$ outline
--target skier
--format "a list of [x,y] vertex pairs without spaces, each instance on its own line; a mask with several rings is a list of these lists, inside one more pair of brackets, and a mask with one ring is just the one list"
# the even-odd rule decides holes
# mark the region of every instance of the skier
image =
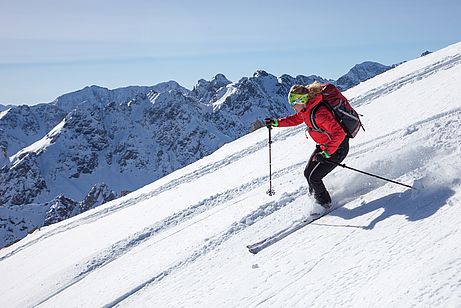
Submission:
[[[340,163],[344,160],[348,153],[349,149],[349,139],[343,129],[335,119],[331,111],[326,106],[321,106],[314,112],[311,111],[324,99],[322,92],[328,84],[322,84],[317,81],[307,86],[299,85],[292,86],[288,95],[288,100],[290,104],[294,109],[296,113],[290,116],[279,119],[265,118],[265,124],[269,127],[286,127],[299,125],[304,122],[307,126],[307,130],[312,139],[316,142],[316,147],[311,156],[305,169],[304,174],[307,180],[309,188],[309,194],[314,196],[315,201],[310,215],[319,215],[323,213],[331,207],[331,197],[324,184],[322,179],[334,169],[337,165],[327,162],[330,161]],[[312,120],[317,124],[318,129],[315,129]]]

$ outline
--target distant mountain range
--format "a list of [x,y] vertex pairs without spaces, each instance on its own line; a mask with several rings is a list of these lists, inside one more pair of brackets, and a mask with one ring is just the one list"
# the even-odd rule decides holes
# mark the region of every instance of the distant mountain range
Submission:
[[10,244],[35,229],[71,217],[136,189],[210,154],[223,145],[250,132],[257,121],[268,116],[279,117],[293,113],[286,101],[287,92],[293,84],[308,84],[314,81],[335,83],[340,89],[345,90],[393,67],[371,62],[365,62],[355,66],[345,75],[335,81],[313,75],[292,77],[288,75],[277,77],[264,71],[256,71],[252,77],[244,77],[234,84],[221,74],[216,75],[211,81],[201,79],[193,89],[189,90],[172,81],[149,87],[135,86],[111,90],[96,86],[92,86],[60,96],[53,102],[31,106],[0,106],[0,247]]

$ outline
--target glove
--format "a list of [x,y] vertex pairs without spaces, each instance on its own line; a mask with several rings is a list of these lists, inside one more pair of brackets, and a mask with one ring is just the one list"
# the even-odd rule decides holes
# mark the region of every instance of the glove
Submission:
[[331,156],[324,150],[324,151],[317,153],[314,158],[314,161],[321,163],[323,163],[327,161]]
[[265,124],[268,128],[272,126],[273,127],[278,127],[278,120],[276,119],[266,118],[265,120]]

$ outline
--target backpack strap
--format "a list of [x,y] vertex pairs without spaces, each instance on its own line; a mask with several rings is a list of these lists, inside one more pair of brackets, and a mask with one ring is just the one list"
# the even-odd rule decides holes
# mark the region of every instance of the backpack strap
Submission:
[[336,118],[331,106],[323,100],[320,102],[313,108],[312,109],[310,113],[310,120],[312,127],[313,128],[309,129],[318,132],[323,133],[328,135],[328,133],[323,130],[316,124],[315,119],[315,114],[318,110],[320,107],[324,106],[330,111],[333,116],[333,117],[336,121]]

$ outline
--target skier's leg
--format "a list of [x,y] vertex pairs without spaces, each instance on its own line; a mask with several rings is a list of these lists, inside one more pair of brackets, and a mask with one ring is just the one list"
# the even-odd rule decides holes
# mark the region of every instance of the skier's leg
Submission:
[[[326,176],[337,166],[333,164],[313,162],[311,168],[306,168],[305,175],[308,181],[310,187],[313,191],[314,197],[321,205],[325,205],[331,202],[331,198],[322,180]],[[346,138],[341,144],[338,149],[338,150],[328,159],[337,163],[342,162],[347,155],[349,150],[348,138]]]
[[314,168],[319,164],[318,162],[314,161],[314,158],[317,153],[321,152],[321,150],[319,146],[317,144],[316,148],[311,155],[307,164],[304,171],[304,175],[307,180],[309,189],[309,193],[311,196],[314,192],[314,190],[309,180],[309,176]]

